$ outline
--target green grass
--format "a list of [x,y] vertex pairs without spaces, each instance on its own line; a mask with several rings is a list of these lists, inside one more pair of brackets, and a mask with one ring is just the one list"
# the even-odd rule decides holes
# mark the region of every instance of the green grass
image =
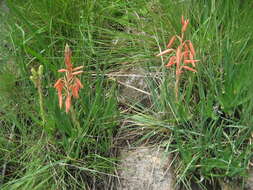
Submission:
[[[252,4],[250,0],[201,1],[177,1],[153,0],[123,1],[63,0],[59,1],[37,0],[8,0],[8,6],[11,12],[7,15],[0,15],[6,22],[7,36],[5,31],[1,30],[7,37],[1,36],[9,41],[9,48],[0,47],[0,124],[0,161],[2,174],[0,178],[0,189],[88,189],[94,187],[98,189],[114,189],[113,185],[108,183],[108,179],[114,176],[114,170],[117,164],[117,159],[112,150],[114,138],[118,132],[133,134],[136,144],[146,141],[162,144],[167,152],[171,152],[175,158],[174,166],[178,184],[189,189],[190,183],[197,183],[203,190],[213,183],[230,180],[237,181],[241,186],[247,174],[252,153],[252,146],[250,142],[252,130],[253,93],[251,79],[253,70],[252,37],[253,26],[252,22],[253,14],[251,10]],[[199,61],[196,74],[186,73],[180,81],[179,102],[174,99],[174,70],[165,68],[166,56],[162,59],[154,56],[160,51],[164,50],[171,36],[180,33],[181,27],[180,22],[181,14],[190,19],[190,24],[185,37],[191,40],[195,46]],[[135,101],[130,113],[121,114],[117,98],[119,84],[106,74],[139,66],[152,74],[156,74],[156,78],[147,77],[146,80],[150,90],[151,107]],[[84,71],[80,78],[85,87],[80,92],[80,98],[74,102],[72,113],[68,114],[58,108],[57,94],[52,85],[62,75],[56,71],[64,66],[64,47],[67,42],[73,51],[73,66],[84,65]],[[37,90],[29,79],[32,67],[38,68],[40,64],[44,66],[44,73],[42,82],[44,107],[46,116],[45,126],[43,128]],[[122,118],[130,119],[132,124],[119,130]]]

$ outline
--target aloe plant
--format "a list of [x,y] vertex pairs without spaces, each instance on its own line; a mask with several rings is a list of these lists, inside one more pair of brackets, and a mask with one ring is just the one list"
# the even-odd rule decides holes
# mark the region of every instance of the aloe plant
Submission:
[[[189,19],[185,20],[183,16],[181,18],[182,27],[181,30],[181,36],[175,35],[172,37],[167,45],[167,49],[156,55],[157,56],[162,56],[166,54],[171,54],[169,61],[165,66],[168,67],[172,67],[170,66],[176,65],[175,76],[176,74],[175,89],[175,95],[177,101],[178,99],[178,92],[180,79],[181,75],[184,71],[184,69],[193,72],[197,72],[195,63],[199,62],[200,61],[194,59],[196,54],[192,43],[190,40],[186,40],[184,39],[185,33],[189,24]],[[179,43],[178,47],[174,48],[172,48],[173,45],[176,39],[178,39]],[[191,68],[189,65],[190,63],[192,66]]]

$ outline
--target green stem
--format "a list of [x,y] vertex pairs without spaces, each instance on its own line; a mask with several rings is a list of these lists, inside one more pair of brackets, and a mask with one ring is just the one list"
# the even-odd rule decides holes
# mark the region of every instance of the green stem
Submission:
[[78,129],[81,129],[81,127],[76,115],[75,111],[71,106],[70,110],[71,118],[75,127]]
[[178,93],[179,89],[178,91],[179,87],[180,74],[177,73],[176,76],[175,89],[175,94],[176,102],[178,102]]
[[45,111],[43,105],[43,95],[41,86],[41,82],[39,79],[38,83],[38,87],[39,99],[40,113],[42,121],[42,126],[45,127],[46,120],[45,117],[46,119],[45,115]]

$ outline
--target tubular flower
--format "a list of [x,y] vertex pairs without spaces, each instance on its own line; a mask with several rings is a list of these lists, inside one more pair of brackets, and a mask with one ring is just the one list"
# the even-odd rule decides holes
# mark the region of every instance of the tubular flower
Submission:
[[172,58],[171,56],[167,65],[164,66],[169,67],[170,67],[175,64],[176,64],[175,59],[176,61],[176,57],[174,56],[172,56]]
[[168,44],[167,43],[167,48],[170,48],[173,44],[176,38],[176,36],[173,36],[170,40]]
[[59,69],[58,72],[65,72],[65,76],[57,80],[54,86],[58,92],[59,107],[62,108],[63,95],[62,92],[64,88],[66,98],[65,103],[65,107],[66,113],[68,113],[70,109],[71,105],[71,101],[72,95],[74,98],[78,98],[79,96],[79,92],[80,88],[83,88],[83,86],[81,82],[76,76],[80,74],[84,72],[83,71],[79,70],[83,68],[83,66],[78,66],[80,67],[73,68],[73,64],[71,62],[71,57],[72,53],[68,45],[69,44],[66,44],[65,49],[65,61],[66,69]]
[[58,92],[59,107],[61,108],[62,106],[62,90],[64,86],[63,80],[62,79],[58,79],[54,86],[54,89],[55,87]]
[[65,105],[65,109],[66,113],[68,113],[70,109],[71,105],[71,96],[69,93],[66,98]]

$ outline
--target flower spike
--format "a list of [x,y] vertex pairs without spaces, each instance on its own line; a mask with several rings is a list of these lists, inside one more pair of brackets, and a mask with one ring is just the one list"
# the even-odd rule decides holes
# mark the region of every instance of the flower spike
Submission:
[[[195,59],[194,58],[196,54],[194,47],[191,41],[189,40],[184,40],[184,34],[186,31],[189,24],[189,19],[184,19],[184,15],[181,18],[182,27],[180,36],[176,35],[173,36],[170,40],[167,46],[166,47],[168,48],[155,56],[162,56],[166,54],[172,54],[172,56],[170,56],[169,61],[165,66],[169,68],[173,66],[174,65],[176,65],[175,76],[176,74],[175,91],[175,95],[177,101],[178,99],[178,92],[180,77],[183,72],[184,74],[184,70],[186,70],[197,73],[196,72],[198,71],[195,69],[196,65],[194,64],[200,61]],[[180,43],[178,47],[176,48],[172,48],[173,44],[176,39],[178,39],[179,43]],[[189,66],[190,63],[192,67]]]
[[65,54],[65,61],[66,69],[59,69],[58,72],[65,72],[65,76],[57,80],[54,86],[58,92],[59,107],[62,108],[63,95],[62,92],[64,89],[66,98],[65,103],[65,109],[66,113],[68,113],[70,109],[71,105],[71,101],[72,95],[74,98],[78,98],[79,96],[79,92],[80,88],[83,88],[83,86],[81,82],[76,76],[84,72],[81,70],[79,70],[83,68],[83,66],[79,66],[75,68],[73,68],[73,64],[71,62],[71,57],[72,53],[68,44],[66,44],[65,49],[64,56]]

